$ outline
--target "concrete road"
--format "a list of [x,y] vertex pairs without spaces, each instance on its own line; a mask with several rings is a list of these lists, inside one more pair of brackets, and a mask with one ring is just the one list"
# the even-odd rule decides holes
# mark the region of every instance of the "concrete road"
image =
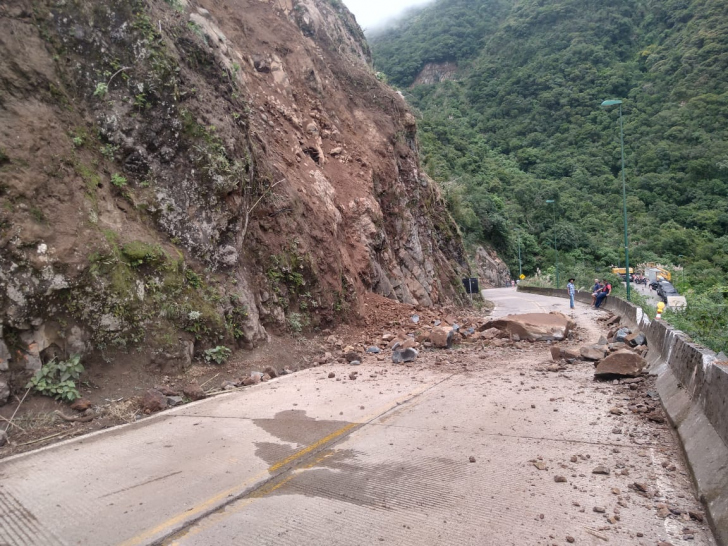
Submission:
[[[191,405],[142,422],[3,461],[0,474],[0,544],[167,545],[435,545],[503,545],[566,544],[570,536],[579,544],[655,545],[660,540],[697,545],[715,544],[704,524],[655,513],[660,502],[699,511],[672,430],[629,414],[610,413],[609,408],[627,405],[628,385],[595,384],[592,364],[572,365],[556,373],[545,371],[547,346],[522,342],[506,348],[469,347],[436,353],[453,364],[434,366],[434,356],[425,352],[414,366],[362,365],[357,381],[328,379],[330,371],[346,379],[353,366],[315,368],[240,392]],[[568,310],[568,301],[501,290],[487,291],[498,313]],[[581,306],[576,311],[584,338],[599,336],[594,320],[598,312]],[[593,474],[597,465],[606,467],[608,474]],[[647,494],[633,489],[635,481],[645,486]]]

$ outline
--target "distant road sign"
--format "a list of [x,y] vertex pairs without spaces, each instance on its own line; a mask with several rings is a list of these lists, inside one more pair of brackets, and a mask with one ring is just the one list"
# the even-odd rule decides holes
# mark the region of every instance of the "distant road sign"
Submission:
[[523,280],[527,277],[523,274],[521,274],[519,278],[522,280]]

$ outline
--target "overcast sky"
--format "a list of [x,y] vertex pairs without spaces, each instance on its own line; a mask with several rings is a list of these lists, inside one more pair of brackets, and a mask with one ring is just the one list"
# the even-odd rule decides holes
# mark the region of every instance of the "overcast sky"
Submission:
[[374,28],[389,19],[398,15],[406,9],[412,6],[426,4],[433,0],[343,0],[344,3],[355,16],[360,26],[365,30]]

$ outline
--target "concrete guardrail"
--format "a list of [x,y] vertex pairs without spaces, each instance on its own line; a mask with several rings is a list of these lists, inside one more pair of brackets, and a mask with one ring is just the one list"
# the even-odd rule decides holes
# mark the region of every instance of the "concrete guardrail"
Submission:
[[[647,336],[649,373],[656,376],[656,387],[669,420],[678,432],[700,498],[705,506],[718,543],[722,546],[728,546],[728,364],[718,361],[714,352],[692,343],[685,334],[662,321],[650,320],[642,309],[620,298],[609,296],[603,304],[604,308],[622,317],[622,323],[641,331]],[[568,298],[567,290],[519,286],[519,291],[557,297]],[[576,300],[591,305],[591,293],[577,292]]]

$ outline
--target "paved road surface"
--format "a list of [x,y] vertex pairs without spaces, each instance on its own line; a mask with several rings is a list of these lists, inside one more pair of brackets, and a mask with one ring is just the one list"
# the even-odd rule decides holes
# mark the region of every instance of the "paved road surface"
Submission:
[[[345,378],[352,367],[317,367],[239,392],[180,408],[136,424],[0,461],[0,543],[31,545],[315,545],[498,545],[565,544],[568,535],[581,544],[653,545],[663,539],[681,545],[683,536],[692,535],[691,545],[715,544],[703,524],[658,516],[654,505],[661,501],[697,510],[688,478],[670,429],[626,415],[610,415],[608,408],[624,404],[628,385],[594,384],[591,364],[573,365],[556,374],[542,370],[547,346],[522,342],[511,347],[458,349],[439,353],[452,361],[436,367],[427,354],[413,367],[362,365],[358,381],[327,379],[330,370]],[[496,313],[566,310],[566,301],[499,289],[486,293],[497,304]],[[599,335],[592,321],[596,312],[580,306],[576,312],[585,339]],[[633,482],[645,483],[653,499],[628,488]],[[598,464],[610,468],[609,476],[591,473]]]

